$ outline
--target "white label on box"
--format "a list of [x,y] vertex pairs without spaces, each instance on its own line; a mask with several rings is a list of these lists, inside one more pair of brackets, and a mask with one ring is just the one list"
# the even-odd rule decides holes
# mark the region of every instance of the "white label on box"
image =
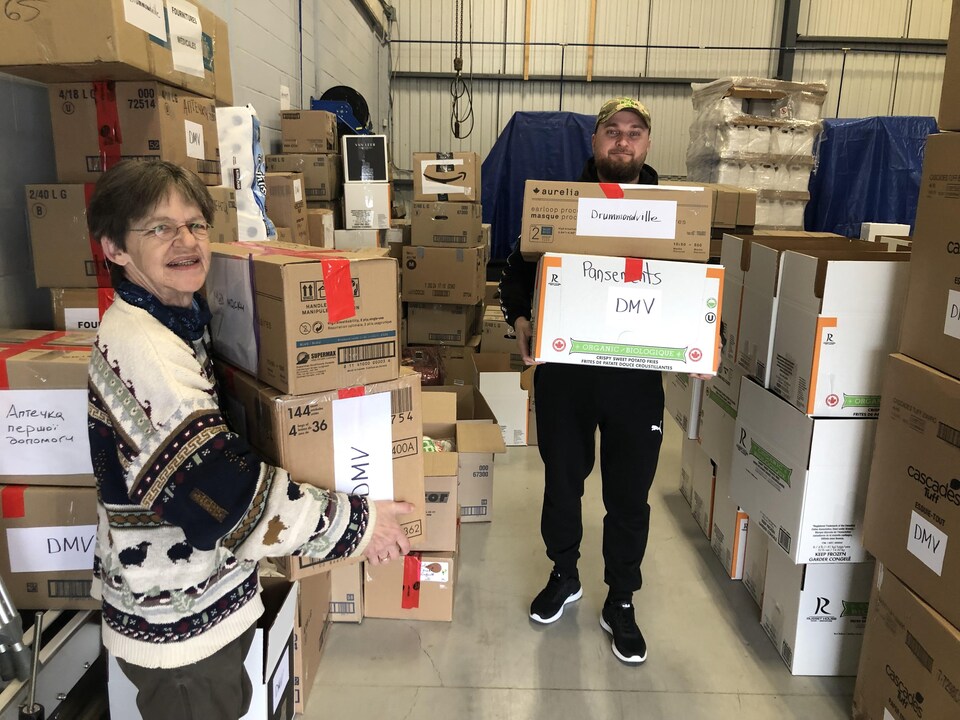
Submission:
[[164,40],[167,40],[166,27],[164,16],[163,4],[161,0],[124,0],[124,14],[126,22],[139,28],[149,34]]
[[89,308],[64,308],[65,330],[93,330],[98,329],[100,320],[99,307],[93,307]]
[[367,496],[374,500],[392,500],[394,496],[392,456],[392,439],[390,393],[383,392],[370,395],[334,400],[332,409],[334,436],[334,469],[335,487],[337,491]]
[[883,708],[883,720],[896,720],[896,718],[891,714],[887,708]]
[[578,202],[577,226],[576,235],[619,237],[632,238],[636,237],[662,239],[674,239],[676,235],[676,221],[677,201],[598,198],[581,198]]
[[0,420],[3,424],[3,434],[0,438],[0,475],[68,475],[92,473],[87,426],[87,391],[83,389],[62,389],[58,390],[0,390]]
[[421,563],[420,582],[426,582],[445,583],[449,582],[449,562],[443,561],[430,560]]
[[202,28],[198,11],[196,5],[180,0],[166,0],[170,32],[170,43],[173,66],[177,71],[203,78],[204,72],[202,45]]
[[293,180],[293,192],[295,204],[303,201],[303,193],[301,180],[297,178]]
[[271,691],[273,703],[273,713],[276,713],[278,707],[283,697],[283,694],[290,679],[290,663],[289,659],[290,647],[288,644],[280,659],[271,683]]
[[947,311],[945,320],[944,333],[953,337],[960,339],[960,291],[948,290],[948,296]]
[[645,328],[658,327],[661,316],[662,297],[661,292],[647,288],[622,287],[616,286],[608,289],[606,321],[607,329],[611,331],[641,331]]
[[94,549],[96,534],[96,525],[10,528],[6,531],[11,572],[50,572],[84,570],[92,570]]
[[908,551],[919,559],[939,576],[941,575],[948,538],[946,534],[924,518],[915,511],[911,511],[911,522],[909,528],[909,534],[907,546]]
[[464,161],[461,157],[460,159],[428,160],[421,160],[422,190],[424,194],[448,194],[452,192],[462,192],[466,189],[463,181],[461,180],[460,184],[440,182],[431,179],[428,175],[432,168],[433,172],[437,172],[436,167],[443,165],[462,165]]
[[186,120],[184,122],[186,142],[187,156],[191,158],[202,160],[205,158],[205,151],[203,127],[198,123]]

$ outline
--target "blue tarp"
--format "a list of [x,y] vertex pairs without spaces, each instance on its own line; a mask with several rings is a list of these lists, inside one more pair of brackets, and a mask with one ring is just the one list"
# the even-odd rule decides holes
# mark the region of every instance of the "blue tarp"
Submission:
[[818,142],[816,168],[810,179],[809,191],[811,196],[805,215],[805,229],[813,231],[826,231],[859,238],[861,223],[866,221],[887,222],[914,225],[926,138],[938,129],[933,117],[871,117],[860,119],[824,119],[824,129]]
[[596,120],[596,116],[567,112],[516,112],[507,124],[482,164],[482,189],[483,221],[491,224],[492,258],[501,259],[508,255],[520,232],[524,185],[527,179],[550,180],[576,180],[580,175],[586,161],[592,153],[590,140]]

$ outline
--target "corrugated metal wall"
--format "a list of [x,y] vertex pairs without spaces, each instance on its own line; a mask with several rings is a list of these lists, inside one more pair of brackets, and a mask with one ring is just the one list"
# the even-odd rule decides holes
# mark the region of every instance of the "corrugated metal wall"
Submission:
[[[455,39],[454,1],[450,0],[420,0],[398,3],[398,22],[394,30],[393,69],[408,74],[392,79],[394,123],[393,156],[399,168],[407,168],[412,151],[471,149],[485,155],[515,111],[561,110],[593,114],[606,98],[620,94],[637,96],[650,106],[654,121],[653,144],[649,160],[664,175],[683,175],[691,112],[689,85],[670,79],[754,75],[771,77],[776,74],[783,0],[529,0],[529,28],[526,0],[465,0],[464,37],[464,74],[477,73],[471,82],[475,127],[469,138],[456,141],[450,128],[450,80],[423,75],[453,71],[454,46],[428,43]],[[877,51],[838,52],[831,50],[810,51],[801,43],[795,59],[794,80],[826,80],[830,88],[823,115],[853,117],[880,114],[936,115],[943,67],[942,49],[931,47],[927,56],[895,52],[895,45],[875,45]],[[809,38],[940,39],[946,38],[951,0],[801,0],[798,35]],[[594,49],[589,51],[591,9],[595,4]]]

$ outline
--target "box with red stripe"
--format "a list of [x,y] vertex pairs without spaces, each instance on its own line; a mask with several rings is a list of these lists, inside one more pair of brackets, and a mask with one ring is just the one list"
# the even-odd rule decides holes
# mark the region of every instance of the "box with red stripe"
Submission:
[[451,552],[413,552],[399,560],[376,566],[364,563],[364,616],[406,620],[452,621],[459,560],[458,554]]
[[114,288],[50,288],[55,330],[96,331],[104,313],[114,300]]

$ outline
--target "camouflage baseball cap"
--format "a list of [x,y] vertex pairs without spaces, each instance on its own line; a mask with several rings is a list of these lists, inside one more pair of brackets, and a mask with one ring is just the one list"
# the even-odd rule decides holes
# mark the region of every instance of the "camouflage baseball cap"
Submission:
[[640,102],[631,98],[625,97],[618,97],[609,100],[602,106],[598,114],[595,129],[608,120],[619,111],[628,110],[635,112],[644,121],[649,131],[651,128],[651,117],[647,108]]

